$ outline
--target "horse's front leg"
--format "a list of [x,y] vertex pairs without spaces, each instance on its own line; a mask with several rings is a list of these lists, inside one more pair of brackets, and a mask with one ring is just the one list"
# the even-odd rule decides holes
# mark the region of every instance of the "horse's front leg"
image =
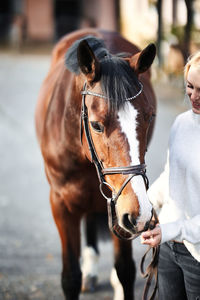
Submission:
[[62,286],[66,299],[67,300],[78,300],[81,287],[81,272],[79,263],[80,251],[80,215],[70,213],[65,205],[63,200],[55,193],[51,190],[50,198],[52,209],[53,215],[60,235],[62,246],[62,257],[63,261],[62,280]]
[[85,229],[86,245],[84,249],[83,250],[83,254],[82,275],[82,291],[85,292],[94,292],[96,288],[98,277],[98,267],[99,253],[97,239],[97,217],[95,213],[91,213],[86,216],[85,221]]
[[111,274],[111,283],[114,289],[114,300],[134,300],[134,285],[136,274],[136,270],[134,261],[132,257],[132,246],[131,241],[126,241],[120,240],[115,236],[113,236],[114,248],[114,267]]

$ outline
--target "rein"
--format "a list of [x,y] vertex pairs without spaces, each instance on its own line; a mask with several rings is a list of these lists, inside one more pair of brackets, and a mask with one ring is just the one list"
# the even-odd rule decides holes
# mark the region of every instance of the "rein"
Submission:
[[[151,295],[149,299],[149,300],[153,300],[155,298],[157,289],[158,287],[158,266],[157,268],[158,262],[160,247],[160,245],[157,246],[152,248],[153,247],[149,247],[143,256],[141,260],[140,267],[140,271],[143,278],[147,278],[144,289],[143,293],[143,297],[142,300],[146,300],[151,284],[154,275],[155,279],[155,284]],[[144,263],[148,253],[149,253],[150,250],[152,250],[152,258],[149,264],[146,268],[146,271],[144,271]],[[153,229],[158,222],[159,224],[159,221],[156,213],[154,209],[153,210],[153,215],[155,220],[152,225],[150,229]]]

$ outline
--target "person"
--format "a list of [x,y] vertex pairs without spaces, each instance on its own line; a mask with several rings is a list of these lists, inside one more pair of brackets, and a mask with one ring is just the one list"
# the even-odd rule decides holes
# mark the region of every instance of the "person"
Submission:
[[145,231],[141,235],[141,243],[153,247],[160,244],[160,250],[158,266],[158,296],[159,300],[200,300],[200,51],[189,58],[184,70],[184,75],[186,86],[186,92],[191,104],[191,109],[179,115],[176,119],[170,131],[168,155],[167,162],[164,171],[152,185],[148,192],[149,198],[156,210],[160,209],[159,218],[159,224],[152,230]]

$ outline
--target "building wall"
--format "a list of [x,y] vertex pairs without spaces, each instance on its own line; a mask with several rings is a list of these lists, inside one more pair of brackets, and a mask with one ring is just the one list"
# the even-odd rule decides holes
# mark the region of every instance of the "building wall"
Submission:
[[53,39],[54,33],[54,29],[53,8],[53,0],[25,0],[25,9],[26,29],[26,33],[28,40],[29,40],[51,41]]
[[120,3],[121,27],[122,34],[128,39],[132,42],[141,47],[142,47],[148,42],[146,41],[151,41],[156,39],[157,27],[157,14],[155,6],[150,5],[148,0],[121,0]]

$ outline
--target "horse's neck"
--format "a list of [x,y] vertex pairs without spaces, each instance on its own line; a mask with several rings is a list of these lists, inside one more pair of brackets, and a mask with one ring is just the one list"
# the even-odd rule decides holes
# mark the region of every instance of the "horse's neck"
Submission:
[[66,89],[65,101],[64,116],[62,127],[62,129],[67,140],[67,144],[69,148],[74,147],[80,152],[82,147],[80,141],[80,133],[81,129],[80,128],[81,122],[80,117],[81,119],[81,85],[77,85],[75,76],[73,76]]
[[80,123],[81,101],[81,90],[80,86],[77,86],[75,76],[67,71],[64,70],[62,74],[56,83],[54,89],[49,106],[46,117],[45,126],[45,140],[43,144],[44,146],[43,148],[46,155],[52,157],[56,159],[64,159],[65,161],[69,159],[73,156],[74,159],[82,159],[83,155],[82,152],[82,148],[80,140]]

